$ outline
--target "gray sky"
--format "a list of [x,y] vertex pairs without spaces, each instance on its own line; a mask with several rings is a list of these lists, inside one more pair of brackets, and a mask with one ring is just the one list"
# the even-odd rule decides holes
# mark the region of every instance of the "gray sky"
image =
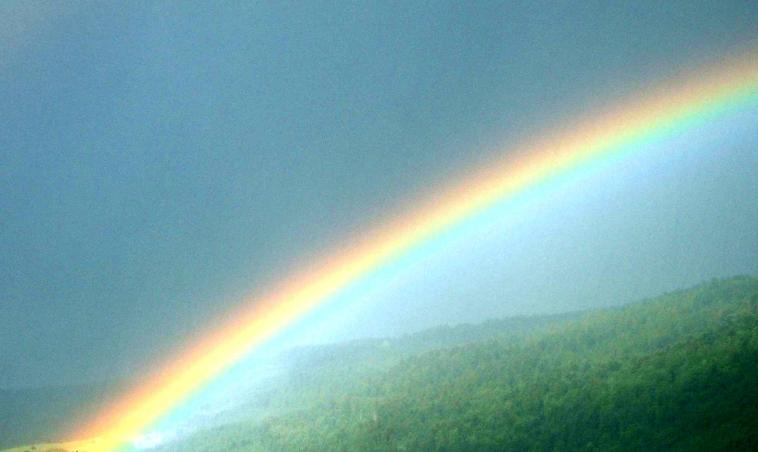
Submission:
[[[295,266],[383,218],[404,201],[506,150],[494,144],[511,143],[561,124],[575,112],[586,113],[678,71],[758,44],[758,6],[752,1],[675,2],[327,2],[95,2],[91,3],[7,2],[0,4],[0,377],[0,386],[79,381],[128,373],[194,337],[207,321],[227,311],[248,291],[284,278]],[[632,300],[718,276],[758,272],[756,114],[753,110],[673,140],[667,146],[692,152],[661,152],[629,162],[625,167],[572,182],[519,210],[500,224],[430,258],[424,268],[413,268],[341,314],[342,324],[306,334],[308,340],[336,340],[365,335],[397,334],[441,323],[471,321],[517,313],[561,311]]]

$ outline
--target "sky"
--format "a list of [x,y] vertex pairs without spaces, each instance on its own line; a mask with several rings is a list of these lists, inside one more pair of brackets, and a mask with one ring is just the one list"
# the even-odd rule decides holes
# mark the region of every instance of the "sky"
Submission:
[[[191,341],[210,321],[237,307],[246,294],[280,281],[297,268],[392,215],[409,200],[418,199],[508,151],[510,145],[555,128],[680,72],[758,46],[758,4],[743,1],[525,2],[37,2],[0,3],[0,333],[0,387],[84,382],[128,376]],[[305,342],[337,341],[366,336],[395,335],[445,323],[475,322],[494,317],[584,309],[627,302],[717,277],[758,272],[757,133],[755,108],[659,144],[659,151],[566,183],[448,249],[441,250],[349,306],[300,339]]]

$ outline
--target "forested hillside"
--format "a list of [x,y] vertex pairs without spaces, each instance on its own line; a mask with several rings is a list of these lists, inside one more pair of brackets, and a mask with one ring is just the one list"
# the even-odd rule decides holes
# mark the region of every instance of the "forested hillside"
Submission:
[[164,446],[163,450],[409,450],[729,450],[758,448],[758,325],[758,278],[739,277],[706,284],[623,307],[574,315],[489,322],[482,325],[442,328],[395,340],[374,341],[300,351],[293,371],[282,385],[254,402],[256,416],[237,415],[234,423],[200,432]]

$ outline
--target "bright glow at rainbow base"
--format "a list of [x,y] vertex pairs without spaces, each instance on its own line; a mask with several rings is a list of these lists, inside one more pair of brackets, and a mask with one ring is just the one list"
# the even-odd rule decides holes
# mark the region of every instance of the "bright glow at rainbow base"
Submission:
[[232,378],[235,365],[260,353],[299,323],[318,321],[319,311],[337,308],[360,298],[352,296],[369,286],[380,285],[396,268],[423,258],[430,248],[442,247],[462,236],[477,223],[497,215],[530,190],[538,194],[544,184],[602,165],[611,170],[616,161],[641,150],[646,146],[709,121],[758,103],[758,54],[751,53],[729,61],[724,61],[660,85],[657,89],[629,102],[579,121],[561,133],[545,135],[523,146],[503,150],[504,160],[493,162],[481,173],[469,175],[450,187],[442,187],[434,200],[408,204],[405,216],[366,232],[359,240],[347,241],[345,248],[313,264],[310,270],[283,278],[281,284],[264,294],[251,295],[245,302],[246,310],[230,316],[233,320],[182,350],[160,369],[149,383],[124,396],[77,434],[77,438],[97,438],[99,451],[134,447],[133,440],[151,441],[150,432],[160,423],[173,416],[177,416],[191,399],[214,385]]

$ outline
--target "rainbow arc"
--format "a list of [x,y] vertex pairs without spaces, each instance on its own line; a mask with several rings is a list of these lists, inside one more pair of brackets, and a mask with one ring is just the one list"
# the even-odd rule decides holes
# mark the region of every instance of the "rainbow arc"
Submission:
[[709,120],[758,103],[758,54],[751,53],[669,81],[642,99],[636,99],[582,121],[567,132],[546,135],[507,153],[505,158],[487,165],[487,169],[471,175],[461,183],[441,191],[433,202],[420,202],[405,216],[367,232],[360,241],[315,263],[310,270],[283,279],[281,284],[262,296],[251,296],[245,303],[246,309],[233,315],[234,319],[183,350],[162,368],[151,381],[121,398],[76,436],[83,438],[97,438],[100,450],[118,450],[152,427],[256,350],[316,309],[327,304],[349,285],[371,276],[432,240],[452,231],[503,202],[541,183],[570,173],[597,162],[635,152],[646,144],[695,127]]

